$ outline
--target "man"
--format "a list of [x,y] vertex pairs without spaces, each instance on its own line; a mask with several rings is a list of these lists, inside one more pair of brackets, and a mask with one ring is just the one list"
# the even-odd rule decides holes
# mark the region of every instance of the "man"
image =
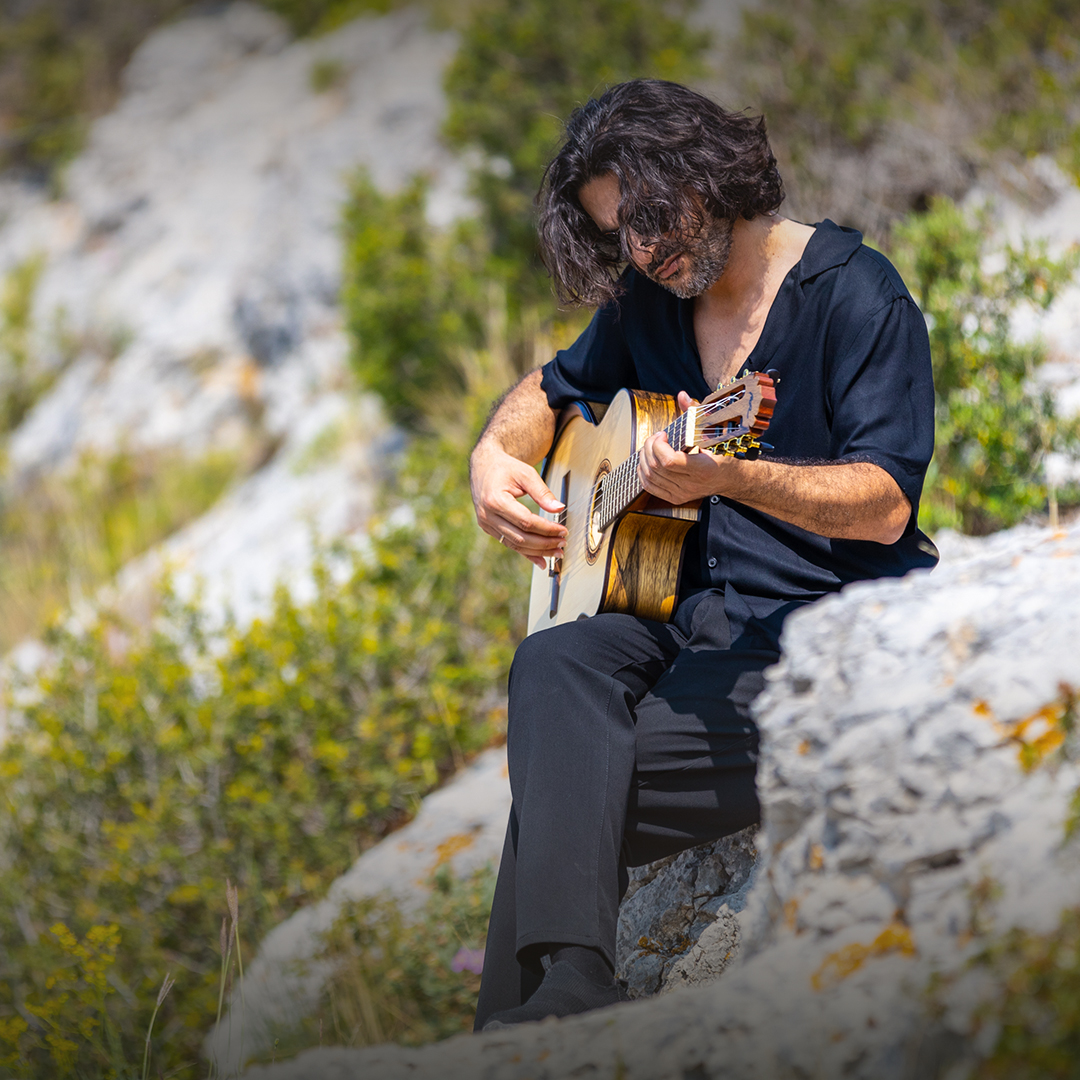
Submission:
[[646,490],[674,504],[704,499],[702,519],[688,538],[682,587],[671,624],[608,613],[533,634],[519,648],[510,677],[508,752],[513,805],[494,903],[476,1022],[478,1029],[585,1011],[620,1000],[613,972],[618,903],[627,883],[626,869],[728,834],[759,820],[754,780],[758,736],[749,709],[779,651],[780,624],[791,611],[855,581],[934,566],[937,552],[916,526],[919,495],[933,445],[933,390],[925,322],[895,270],[856,233],[826,222],[812,228],[777,215],[784,193],[761,119],[726,112],[705,98],[675,84],[642,80],[619,85],[575,112],[540,192],[540,241],[546,263],[563,298],[600,306],[578,342],[515,386],[496,409],[471,458],[473,495],[480,527],[539,566],[560,551],[567,530],[517,501],[527,494],[552,515],[562,508],[532,467],[550,449],[558,410],[574,399],[606,402],[623,386],[676,395],[683,409],[741,371],[776,369],[779,397],[767,438],[776,450],[754,461],[675,451],[660,433],[644,442],[639,475]]

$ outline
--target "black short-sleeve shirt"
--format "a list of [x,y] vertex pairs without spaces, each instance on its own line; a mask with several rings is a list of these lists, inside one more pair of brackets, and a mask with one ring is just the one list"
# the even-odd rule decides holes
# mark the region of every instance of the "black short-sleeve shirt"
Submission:
[[[903,538],[891,545],[823,537],[726,498],[705,499],[700,525],[688,536],[682,596],[707,588],[734,589],[743,597],[762,598],[754,613],[762,616],[787,601],[808,602],[855,580],[902,575],[916,567],[930,568],[937,562],[937,551],[915,525],[923,480],[933,449],[934,396],[928,337],[924,319],[895,269],[883,255],[863,245],[861,234],[826,221],[817,226],[799,262],[787,275],[772,305],[759,340],[744,366],[750,370],[777,371],[777,405],[765,439],[774,446],[768,457],[806,463],[833,461],[872,462],[890,474],[910,501],[913,511]],[[693,328],[693,300],[681,300],[631,268],[624,275],[625,292],[616,301],[599,309],[582,337],[544,366],[542,386],[552,407],[558,408],[578,399],[608,402],[623,386],[673,395],[682,389],[699,399],[715,389],[705,384]]]

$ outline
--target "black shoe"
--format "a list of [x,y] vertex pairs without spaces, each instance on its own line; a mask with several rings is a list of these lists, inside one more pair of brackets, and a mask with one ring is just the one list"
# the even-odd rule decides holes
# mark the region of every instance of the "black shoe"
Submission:
[[582,1013],[629,1000],[624,987],[617,982],[604,986],[593,983],[566,960],[551,964],[538,990],[521,1006],[493,1014],[482,1028],[484,1032],[507,1028],[522,1023],[541,1020],[549,1016],[563,1017]]

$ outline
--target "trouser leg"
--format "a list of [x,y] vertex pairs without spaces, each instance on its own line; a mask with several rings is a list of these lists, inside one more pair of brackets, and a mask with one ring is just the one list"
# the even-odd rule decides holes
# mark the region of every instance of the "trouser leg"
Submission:
[[516,850],[518,826],[515,813],[512,808],[500,864],[496,888],[496,899],[492,909],[487,935],[482,985],[478,1007],[478,1018],[482,1015],[485,1020],[491,1013],[507,1007],[504,1003],[510,1001],[514,1007],[530,998],[542,981],[541,970],[523,966],[517,962],[516,923],[516,877],[517,867]]
[[664,625],[618,616],[603,616],[536,635],[523,644],[512,671],[508,749],[514,810],[507,851],[515,861],[500,868],[477,1015],[478,1029],[492,1013],[521,1005],[535,985],[522,973],[540,973],[532,947],[555,942],[598,948],[613,963],[619,899],[626,883],[620,864],[637,865],[740,830],[758,819],[754,781],[757,735],[748,706],[762,685],[762,670],[778,658],[773,649],[731,648],[721,598],[699,606],[692,624]]
[[750,715],[750,705],[764,686],[764,670],[778,659],[778,653],[767,649],[734,649],[718,653],[686,649],[636,707],[636,767],[628,805],[622,851],[626,866],[641,865],[742,830],[760,820],[755,780],[759,735]]
[[540,973],[537,946],[550,941],[598,948],[613,963],[619,889],[619,862],[627,800],[634,767],[633,707],[676,655],[683,639],[673,627],[620,615],[605,615],[544,631],[525,640],[516,655],[510,678],[508,757],[513,806],[507,846],[496,889],[477,1015],[478,1028],[491,1013],[522,1004],[529,981],[521,972]]

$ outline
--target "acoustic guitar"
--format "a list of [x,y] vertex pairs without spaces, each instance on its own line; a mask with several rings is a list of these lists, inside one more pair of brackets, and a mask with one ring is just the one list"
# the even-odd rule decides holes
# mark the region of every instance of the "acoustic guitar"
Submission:
[[546,569],[534,568],[531,585],[528,633],[603,612],[620,612],[667,622],[674,612],[686,534],[700,516],[700,502],[674,506],[646,493],[637,477],[640,448],[647,437],[663,428],[673,449],[756,458],[764,444],[759,439],[768,426],[777,399],[771,374],[755,372],[741,376],[681,414],[674,397],[635,390],[621,390],[598,422],[598,407],[579,402],[562,411],[554,442],[542,471],[543,479],[566,508],[557,515],[543,515],[566,526],[568,533],[562,558],[548,558]]

